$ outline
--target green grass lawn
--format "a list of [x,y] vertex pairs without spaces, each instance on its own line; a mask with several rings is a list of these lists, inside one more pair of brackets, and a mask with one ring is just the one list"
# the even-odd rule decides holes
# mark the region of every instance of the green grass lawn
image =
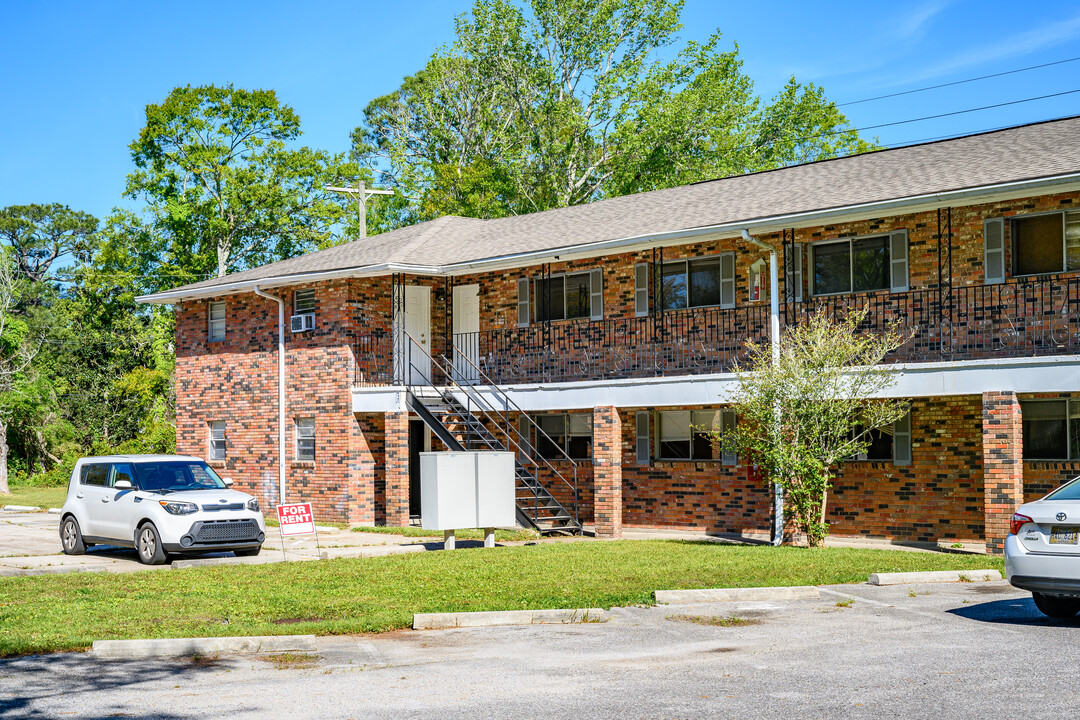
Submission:
[[[443,535],[441,531],[424,530],[418,527],[369,526],[352,527],[353,532],[400,535],[405,537],[420,538],[433,538],[442,539]],[[537,540],[540,534],[530,529],[508,530],[496,529],[496,540],[501,542]],[[459,540],[466,539],[470,540],[483,539],[483,530],[457,530],[454,537]]]
[[954,569],[1003,568],[1002,560],[978,556],[838,548],[813,549],[730,546],[680,541],[628,541],[559,543],[354,559],[113,574],[76,574],[0,579],[0,656],[87,648],[96,639],[377,632],[410,627],[413,613],[428,612],[597,607],[652,603],[655,589],[795,585],[865,582],[871,572]]
[[9,505],[23,505],[47,508],[54,507],[61,507],[66,500],[67,487],[44,487],[22,486],[20,487],[11,487],[11,494],[0,494],[0,506]]

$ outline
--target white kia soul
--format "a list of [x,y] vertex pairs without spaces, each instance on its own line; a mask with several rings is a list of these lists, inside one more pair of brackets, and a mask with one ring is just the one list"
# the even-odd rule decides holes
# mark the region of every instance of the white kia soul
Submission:
[[249,495],[230,489],[231,481],[222,479],[203,460],[194,457],[163,455],[118,455],[82,458],[77,462],[70,479],[66,501],[61,511],[60,534],[64,552],[70,555],[82,554],[89,545],[104,544],[136,548],[140,562],[147,564],[164,564],[170,554],[188,555],[231,550],[237,555],[258,555],[265,537],[265,524],[256,499]]

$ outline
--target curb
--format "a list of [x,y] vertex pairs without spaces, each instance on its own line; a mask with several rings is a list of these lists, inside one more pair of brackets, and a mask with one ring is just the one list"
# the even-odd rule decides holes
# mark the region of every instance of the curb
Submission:
[[817,599],[821,596],[816,586],[788,586],[784,587],[732,588],[675,590],[655,590],[656,603],[732,602],[749,601],[767,601]]
[[272,653],[277,652],[317,652],[314,635],[281,636],[182,638],[134,640],[99,640],[93,642],[91,651],[98,657],[113,658],[169,657],[195,655]]
[[51,566],[53,567],[29,568],[25,569],[19,568],[0,568],[0,577],[26,577],[59,574],[86,573],[103,573],[107,570],[103,567],[65,566]]
[[12,505],[6,505],[1,508],[3,511],[16,512],[40,512],[43,508],[36,506]]
[[880,573],[871,574],[868,579],[869,584],[881,586],[890,585],[920,583],[936,583],[970,581],[996,581],[1002,579],[999,570],[969,570],[967,571],[934,571],[914,572]]
[[590,608],[586,609],[562,609],[474,612],[414,614],[413,630],[524,625],[550,623],[568,623],[607,622],[609,614],[601,609]]

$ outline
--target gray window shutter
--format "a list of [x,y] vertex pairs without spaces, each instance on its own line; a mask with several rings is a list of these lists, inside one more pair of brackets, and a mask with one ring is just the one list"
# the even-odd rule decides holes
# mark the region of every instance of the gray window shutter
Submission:
[[518,327],[526,327],[529,325],[530,309],[529,292],[530,282],[528,278],[520,278],[518,281]]
[[912,461],[912,448],[911,415],[910,410],[904,417],[894,422],[893,433],[893,457],[894,465],[901,466],[911,465]]
[[522,412],[518,418],[518,429],[519,437],[516,439],[519,445],[518,454],[518,458],[522,463],[526,462],[530,458],[532,453],[531,430],[531,425],[526,414]]
[[984,260],[985,284],[1003,283],[1005,279],[1004,232],[1004,218],[992,218],[984,221]]
[[635,265],[635,317],[647,316],[649,312],[649,297],[648,292],[649,288],[648,275],[649,263],[640,263]]
[[802,302],[803,288],[803,246],[800,242],[785,248],[785,293],[787,301]]
[[726,308],[731,308],[735,306],[735,253],[723,253],[720,258],[720,278],[721,300],[721,307]]
[[[721,423],[722,437],[727,438],[729,433],[735,429],[736,421],[736,413],[732,410],[723,410],[721,413]],[[738,460],[736,452],[730,452],[726,446],[722,450],[721,461],[723,465],[732,466],[737,465]]]
[[640,411],[636,413],[636,461],[638,465],[649,465],[651,460],[650,455],[650,413],[646,411]]
[[602,270],[598,269],[593,269],[590,274],[590,320],[603,320],[603,279]]
[[909,290],[908,235],[907,229],[890,232],[891,283],[891,292],[905,292]]

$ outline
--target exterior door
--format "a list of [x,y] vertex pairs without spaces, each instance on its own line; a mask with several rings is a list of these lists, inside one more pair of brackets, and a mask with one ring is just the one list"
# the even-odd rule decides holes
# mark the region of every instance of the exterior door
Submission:
[[405,286],[405,317],[404,328],[407,336],[406,341],[399,346],[405,348],[404,368],[409,384],[427,384],[431,377],[430,354],[431,318],[431,287],[421,286]]
[[456,378],[473,381],[478,379],[479,353],[479,285],[473,284],[453,287],[453,303],[454,366]]

